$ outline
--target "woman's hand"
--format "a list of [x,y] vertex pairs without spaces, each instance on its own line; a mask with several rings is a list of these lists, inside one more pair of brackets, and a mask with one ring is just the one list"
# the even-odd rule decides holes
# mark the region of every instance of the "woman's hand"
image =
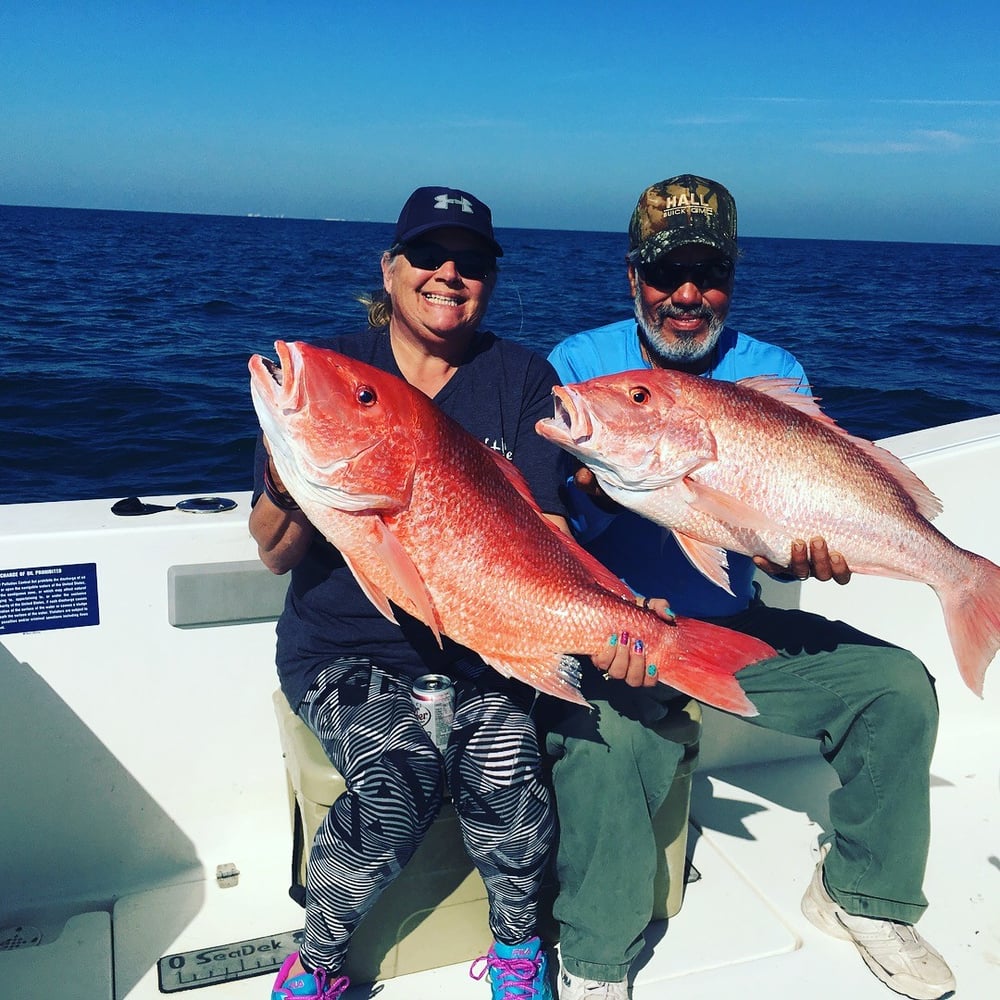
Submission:
[[[639,636],[633,636],[625,629],[609,637],[608,644],[591,657],[594,666],[603,673],[606,679],[624,680],[631,687],[652,687],[658,683],[658,672],[656,664],[647,660],[644,640]],[[636,598],[637,603],[653,612],[664,622],[673,623],[674,617],[666,600],[661,598]]]

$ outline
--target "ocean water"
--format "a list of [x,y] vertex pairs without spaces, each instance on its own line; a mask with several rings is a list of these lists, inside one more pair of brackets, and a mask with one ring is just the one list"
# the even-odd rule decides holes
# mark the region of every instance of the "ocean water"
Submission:
[[[256,425],[248,389],[247,360],[252,353],[272,354],[276,339],[310,339],[365,326],[365,314],[356,296],[379,286],[379,256],[392,237],[390,224],[12,207],[0,207],[0,459],[0,503],[248,490]],[[852,432],[873,439],[1000,411],[1000,247],[776,239],[743,237],[730,322],[742,330],[785,347],[799,356],[826,411]],[[631,308],[624,271],[625,234],[501,228],[497,234],[506,251],[487,326],[544,352],[569,333],[628,316]]]

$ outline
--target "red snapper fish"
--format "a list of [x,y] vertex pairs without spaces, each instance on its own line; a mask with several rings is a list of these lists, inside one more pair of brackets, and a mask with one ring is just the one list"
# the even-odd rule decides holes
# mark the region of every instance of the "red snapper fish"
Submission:
[[648,661],[657,665],[660,680],[709,704],[744,715],[757,714],[733,675],[742,667],[776,655],[769,645],[749,636],[693,620],[679,619],[675,626],[639,606],[623,583],[544,517],[514,465],[481,443],[404,380],[358,361],[305,343],[275,343],[279,366],[255,354],[249,361],[252,399],[281,481],[316,528],[340,551],[365,594],[388,619],[396,621],[390,602],[427,624],[439,639],[443,634],[477,652],[492,668],[560,698],[586,704],[578,689],[579,667],[566,668],[566,658],[602,648],[619,629],[644,638]]
[[901,460],[870,442],[850,435],[820,410],[814,398],[794,390],[798,382],[774,377],[755,377],[731,383],[660,369],[626,372],[555,388],[555,417],[538,422],[537,431],[581,459],[595,474],[605,492],[618,503],[671,530],[691,563],[716,585],[729,589],[725,549],[787,564],[793,540],[823,536],[831,549],[842,553],[853,571],[926,583],[938,594],[955,657],[966,685],[981,697],[985,672],[1000,644],[1000,566],[954,544],[930,523],[942,504]]

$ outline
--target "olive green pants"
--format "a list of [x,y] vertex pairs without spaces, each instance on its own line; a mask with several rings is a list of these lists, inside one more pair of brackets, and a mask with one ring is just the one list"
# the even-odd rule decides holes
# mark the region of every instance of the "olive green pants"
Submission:
[[[841,785],[829,797],[833,844],[824,866],[829,892],[850,913],[914,923],[927,906],[922,887],[929,843],[929,768],[937,731],[938,708],[933,683],[921,662],[910,653],[837,622],[797,610],[771,609],[758,602],[741,614],[715,622],[760,637],[777,649],[779,656],[739,672],[738,678],[760,714],[747,723],[819,741],[819,751],[836,771]],[[668,688],[634,690],[586,669],[583,690],[597,711],[560,704],[545,721],[560,828],[557,861],[559,892],[552,911],[559,924],[563,963],[570,972],[589,979],[621,981],[639,950],[652,908],[652,881],[657,859],[651,820],[667,793],[684,748],[657,734],[651,726],[663,715]]]

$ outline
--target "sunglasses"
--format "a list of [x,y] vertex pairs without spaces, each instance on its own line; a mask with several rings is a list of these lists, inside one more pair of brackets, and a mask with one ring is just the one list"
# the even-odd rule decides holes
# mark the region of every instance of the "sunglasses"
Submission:
[[639,273],[642,280],[645,284],[662,291],[671,291],[689,282],[693,283],[701,290],[720,287],[730,280],[734,271],[734,265],[731,259],[722,257],[693,263],[678,263],[661,260],[653,263],[640,266]]
[[422,242],[403,245],[400,252],[414,268],[435,271],[448,261],[452,261],[460,275],[467,279],[483,281],[496,269],[496,257],[486,252],[472,249],[464,250],[453,250],[432,242]]

